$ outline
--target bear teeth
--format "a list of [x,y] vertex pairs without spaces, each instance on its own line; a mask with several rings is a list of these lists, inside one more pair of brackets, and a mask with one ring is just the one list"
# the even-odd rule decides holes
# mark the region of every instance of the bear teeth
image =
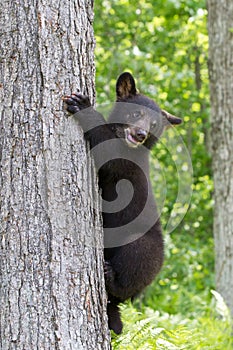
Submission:
[[131,135],[130,130],[128,127],[126,130],[125,128],[125,137],[126,141],[130,147],[136,147],[141,143],[139,142]]

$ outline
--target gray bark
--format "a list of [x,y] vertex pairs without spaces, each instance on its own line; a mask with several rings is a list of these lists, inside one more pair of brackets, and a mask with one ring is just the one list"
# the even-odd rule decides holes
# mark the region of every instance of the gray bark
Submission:
[[209,67],[211,98],[211,126],[214,180],[215,191],[214,194],[215,203],[214,226],[214,231],[216,255],[216,283],[218,291],[222,294],[233,315],[233,300],[232,296],[233,284],[233,152],[233,49],[233,4],[232,0],[209,0],[208,3],[209,16],[208,20],[209,38]]
[[92,27],[93,13],[92,2],[83,0],[58,2],[54,0],[22,1],[2,0],[0,13],[1,47],[0,116],[0,322],[0,350],[69,349],[77,350],[88,349],[109,349],[109,335],[106,312],[106,298],[103,273],[103,240],[96,178],[91,162],[87,157],[87,151],[82,132],[77,122],[71,117],[66,116],[62,109],[62,95],[78,90],[94,99],[94,41]]

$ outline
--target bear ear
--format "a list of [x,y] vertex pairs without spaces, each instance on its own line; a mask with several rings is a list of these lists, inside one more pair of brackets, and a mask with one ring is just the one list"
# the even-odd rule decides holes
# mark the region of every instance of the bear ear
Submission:
[[169,127],[169,124],[176,125],[180,124],[182,123],[182,119],[179,118],[171,114],[164,110],[161,110],[163,116],[165,116],[166,120],[167,118],[168,123],[167,127]]
[[123,72],[119,77],[116,84],[116,91],[117,99],[124,99],[133,96],[135,96],[137,93],[135,81],[132,75],[128,72]]

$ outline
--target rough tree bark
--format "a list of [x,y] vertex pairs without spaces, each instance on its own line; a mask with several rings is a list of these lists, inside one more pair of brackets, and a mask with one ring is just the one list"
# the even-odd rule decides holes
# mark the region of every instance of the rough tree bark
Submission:
[[1,74],[0,91],[1,95],[0,118],[0,306],[0,350],[69,349],[77,350],[88,349],[109,349],[109,334],[105,309],[106,299],[103,272],[102,237],[101,222],[98,211],[98,199],[96,180],[91,162],[87,159],[86,148],[81,129],[73,118],[65,115],[62,109],[62,95],[78,90],[94,99],[94,41],[92,27],[93,14],[92,1],[85,0],[60,2],[54,0],[22,1],[2,0],[1,4],[0,17],[1,41]]
[[211,96],[211,123],[213,167],[215,191],[214,195],[215,201],[214,228],[214,232],[216,252],[216,283],[218,291],[222,294],[233,315],[233,300],[232,296],[233,284],[233,152],[233,49],[233,4],[232,0],[209,0],[208,3],[209,57],[209,69]]

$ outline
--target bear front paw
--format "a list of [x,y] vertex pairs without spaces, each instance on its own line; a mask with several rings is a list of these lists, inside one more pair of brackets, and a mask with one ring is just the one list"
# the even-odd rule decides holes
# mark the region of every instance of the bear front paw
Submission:
[[109,284],[113,281],[115,277],[115,273],[112,267],[110,262],[109,261],[105,261],[104,266],[104,274],[106,283]]
[[87,96],[80,94],[73,94],[70,96],[65,96],[64,95],[63,100],[65,104],[65,109],[72,114],[74,114],[78,112],[91,106],[91,104],[88,96]]

